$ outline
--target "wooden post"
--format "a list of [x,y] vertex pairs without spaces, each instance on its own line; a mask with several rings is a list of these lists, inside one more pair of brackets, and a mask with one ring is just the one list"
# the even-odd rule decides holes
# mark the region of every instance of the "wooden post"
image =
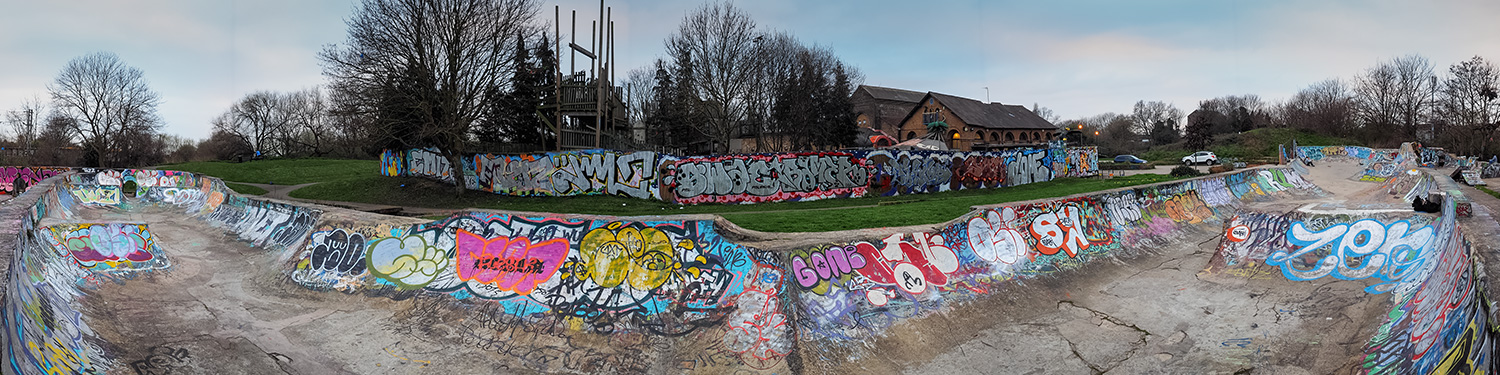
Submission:
[[555,6],[555,33],[554,37],[555,41],[554,54],[555,54],[554,65],[555,78],[554,82],[556,107],[554,112],[556,121],[554,124],[557,151],[562,152],[562,108],[561,85],[562,76],[560,68],[560,6]]

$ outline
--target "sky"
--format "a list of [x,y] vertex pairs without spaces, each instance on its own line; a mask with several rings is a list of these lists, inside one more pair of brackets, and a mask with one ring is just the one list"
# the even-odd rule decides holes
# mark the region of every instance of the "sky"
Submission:
[[[1326,0],[1252,0],[1022,1],[759,0],[736,2],[765,30],[786,31],[806,43],[824,46],[865,74],[865,84],[921,91],[932,91],[982,100],[1049,108],[1065,120],[1109,112],[1129,113],[1137,100],[1165,101],[1189,113],[1201,100],[1228,95],[1254,94],[1272,102],[1286,99],[1308,85],[1331,77],[1348,81],[1367,68],[1401,55],[1418,54],[1430,60],[1440,76],[1449,66],[1477,55],[1492,61],[1500,58],[1500,3],[1492,0],[1372,1]],[[325,83],[316,54],[329,44],[343,43],[348,33],[344,21],[356,8],[356,0],[48,0],[0,0],[0,111],[15,109],[28,98],[48,99],[47,88],[68,60],[98,51],[114,52],[127,64],[142,70],[149,85],[162,96],[158,110],[167,133],[203,140],[211,131],[210,121],[239,98],[256,91],[296,91]],[[615,25],[619,77],[663,55],[663,40],[677,29],[685,14],[704,5],[707,0],[609,1]],[[579,10],[581,45],[586,45],[588,21],[600,18],[598,1],[545,1],[536,21],[551,26],[554,6],[560,7],[566,39],[570,10]]]

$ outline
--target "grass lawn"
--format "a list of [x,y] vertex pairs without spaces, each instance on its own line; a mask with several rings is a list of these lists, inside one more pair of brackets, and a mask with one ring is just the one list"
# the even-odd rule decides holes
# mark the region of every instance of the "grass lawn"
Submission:
[[1500,199],[1500,193],[1485,186],[1473,186],[1477,189],[1485,193]]
[[376,176],[379,172],[380,164],[379,160],[309,159],[278,159],[276,160],[262,160],[237,163],[216,161],[212,162],[191,162],[161,166],[161,169],[185,171],[210,175],[227,181],[287,185],[332,181],[365,176]]
[[712,204],[684,206],[662,202],[601,195],[565,197],[512,197],[474,191],[456,197],[452,186],[419,178],[378,176],[372,166],[362,176],[321,183],[291,192],[290,197],[299,198],[438,208],[480,208],[559,213],[578,213],[626,216],[701,213],[717,213],[748,229],[776,232],[827,231],[937,223],[950,220],[970,211],[969,206],[1054,197],[1121,187],[1168,181],[1178,179],[1165,175],[1143,174],[1106,180],[1067,178],[1009,188],[964,190],[930,194],[739,205]]
[[259,187],[255,186],[236,183],[226,182],[225,185],[239,194],[258,195],[265,195],[268,191]]

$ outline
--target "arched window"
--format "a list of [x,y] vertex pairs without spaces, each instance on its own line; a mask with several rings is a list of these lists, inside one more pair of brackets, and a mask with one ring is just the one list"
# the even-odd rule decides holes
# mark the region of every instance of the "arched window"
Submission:
[[1011,143],[1015,141],[1015,136],[1014,132],[1006,132],[1006,137],[1005,135],[1006,141],[1007,143]]
[[1019,140],[1024,143],[1028,141],[1028,137],[1027,133],[1022,132],[1020,135]]
[[905,139],[902,140],[908,140],[916,138],[916,133],[913,131],[911,131],[907,133]]
[[955,131],[950,131],[950,140],[951,138],[950,147],[952,149],[961,149],[961,136],[959,132]]
[[994,131],[990,132],[990,139],[991,143],[999,143],[1000,141],[999,133],[997,132],[992,132]]
[[1033,132],[1032,135],[1032,139],[1036,141],[1040,141],[1042,140],[1040,134],[1036,132]]

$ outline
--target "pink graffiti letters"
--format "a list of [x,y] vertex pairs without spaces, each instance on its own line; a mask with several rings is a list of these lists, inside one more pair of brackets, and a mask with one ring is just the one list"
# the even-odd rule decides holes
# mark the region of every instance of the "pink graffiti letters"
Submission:
[[[820,250],[810,250],[804,255],[792,255],[792,266],[791,270],[799,285],[805,288],[812,288],[824,281],[835,279],[852,274],[857,270],[866,266],[866,259],[860,254],[855,246],[831,246],[826,249]],[[821,289],[826,291],[826,287]]]
[[566,239],[558,238],[533,244],[525,237],[508,238],[504,236],[488,239],[459,228],[457,232],[457,262],[459,278],[465,281],[476,281],[497,286],[503,290],[513,291],[519,294],[528,295],[541,283],[550,278],[562,264],[563,258],[567,255],[569,246]]

